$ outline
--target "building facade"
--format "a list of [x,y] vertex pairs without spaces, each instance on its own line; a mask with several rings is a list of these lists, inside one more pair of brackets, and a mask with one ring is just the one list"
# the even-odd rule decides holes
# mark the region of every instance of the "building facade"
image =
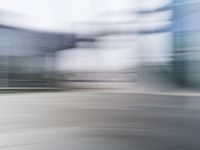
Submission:
[[55,87],[55,66],[56,52],[60,50],[71,48],[75,46],[75,37],[73,34],[42,32],[29,30],[27,29],[17,28],[9,26],[1,25],[0,28],[0,87]]

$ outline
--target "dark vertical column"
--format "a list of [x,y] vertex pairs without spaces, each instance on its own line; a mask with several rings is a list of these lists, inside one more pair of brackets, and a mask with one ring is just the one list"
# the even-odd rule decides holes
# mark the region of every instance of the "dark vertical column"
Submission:
[[55,64],[56,66],[56,52],[46,52],[45,55],[45,64],[46,62],[45,69],[47,81],[47,86],[52,87],[56,87],[57,85],[56,68]]

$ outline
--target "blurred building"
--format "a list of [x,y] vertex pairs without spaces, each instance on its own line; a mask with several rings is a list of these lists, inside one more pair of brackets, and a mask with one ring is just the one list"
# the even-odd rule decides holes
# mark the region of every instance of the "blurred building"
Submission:
[[55,86],[55,65],[56,53],[57,51],[74,47],[75,43],[75,37],[73,34],[49,32],[35,31],[4,24],[1,24],[0,27],[0,86],[3,87],[50,87]]
[[200,84],[200,30],[200,20],[199,22],[200,14],[200,1],[198,0],[191,0],[187,1],[179,0],[174,0],[173,3],[173,9],[174,15],[173,19],[174,45],[173,62],[174,74],[174,79],[180,84],[178,85],[187,86],[199,86]]

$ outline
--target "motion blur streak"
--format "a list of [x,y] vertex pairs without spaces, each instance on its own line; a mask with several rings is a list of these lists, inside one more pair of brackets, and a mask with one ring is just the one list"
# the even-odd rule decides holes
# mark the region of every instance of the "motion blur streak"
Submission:
[[75,0],[0,0],[0,149],[11,150],[144,150],[200,150],[200,145],[200,93],[200,0]]

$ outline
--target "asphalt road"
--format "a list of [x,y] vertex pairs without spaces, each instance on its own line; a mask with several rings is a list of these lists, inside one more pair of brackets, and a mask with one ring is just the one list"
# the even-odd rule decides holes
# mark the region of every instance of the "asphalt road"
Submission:
[[148,95],[96,93],[67,92],[58,92],[56,93],[37,93],[15,94],[4,94],[0,95],[0,149],[4,150],[200,150],[200,97],[168,96]]

